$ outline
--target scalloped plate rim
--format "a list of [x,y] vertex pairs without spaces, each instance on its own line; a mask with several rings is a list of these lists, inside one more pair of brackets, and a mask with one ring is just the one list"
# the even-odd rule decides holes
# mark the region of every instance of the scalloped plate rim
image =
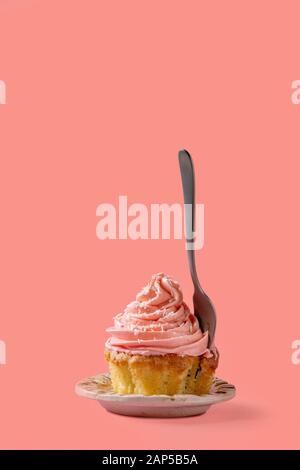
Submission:
[[116,394],[110,391],[96,392],[98,391],[84,389],[83,386],[87,386],[89,381],[94,381],[102,377],[106,379],[110,377],[108,373],[102,373],[79,380],[75,386],[75,390],[76,394],[82,397],[108,403],[109,402],[127,403],[136,406],[154,406],[167,405],[171,407],[174,406],[182,405],[186,407],[191,406],[209,406],[232,399],[235,395],[236,391],[235,386],[226,382],[225,380],[217,378],[214,381],[215,387],[218,387],[216,381],[220,382],[219,387],[224,389],[220,392],[211,391],[213,393],[199,396],[191,394],[165,395],[148,395],[150,396],[139,394]]

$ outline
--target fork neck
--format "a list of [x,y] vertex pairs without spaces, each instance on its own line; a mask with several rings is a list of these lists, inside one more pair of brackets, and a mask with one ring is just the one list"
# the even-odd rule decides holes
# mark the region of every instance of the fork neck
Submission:
[[195,254],[194,250],[187,250],[188,261],[190,272],[195,289],[201,290],[199,291],[203,294],[203,290],[200,284],[197,274],[195,259]]

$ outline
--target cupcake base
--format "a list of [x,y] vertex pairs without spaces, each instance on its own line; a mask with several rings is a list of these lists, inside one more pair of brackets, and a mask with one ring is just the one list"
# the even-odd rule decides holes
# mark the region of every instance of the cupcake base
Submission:
[[121,394],[165,395],[186,394],[193,394],[200,395],[209,393],[213,379],[218,360],[215,356],[208,358],[204,356],[181,356],[174,354],[167,354],[162,356],[152,355],[147,356],[127,354],[128,353],[105,350],[105,357],[108,363],[114,392]]

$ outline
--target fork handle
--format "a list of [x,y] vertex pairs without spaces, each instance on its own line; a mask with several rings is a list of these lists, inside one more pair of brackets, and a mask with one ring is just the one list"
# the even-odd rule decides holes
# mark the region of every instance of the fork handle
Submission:
[[179,150],[179,161],[184,197],[184,204],[185,224],[186,232],[187,252],[189,267],[194,286],[198,288],[202,292],[203,292],[198,278],[196,269],[194,249],[192,244],[194,241],[195,217],[195,182],[193,162],[190,155],[187,150]]

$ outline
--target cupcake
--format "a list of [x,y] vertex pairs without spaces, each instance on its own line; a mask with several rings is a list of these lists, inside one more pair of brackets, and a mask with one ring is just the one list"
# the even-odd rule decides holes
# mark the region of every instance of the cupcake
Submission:
[[109,365],[113,390],[119,394],[136,394],[151,395],[164,394],[168,395],[181,394],[194,394],[199,395],[209,393],[218,361],[218,356],[215,348],[208,349],[208,333],[201,330],[197,319],[184,302],[183,297],[179,284],[167,275],[160,273],[153,276],[148,285],[137,294],[136,300],[129,304],[123,312],[116,315],[114,319],[114,326],[106,330],[111,335],[105,345],[105,357]]

